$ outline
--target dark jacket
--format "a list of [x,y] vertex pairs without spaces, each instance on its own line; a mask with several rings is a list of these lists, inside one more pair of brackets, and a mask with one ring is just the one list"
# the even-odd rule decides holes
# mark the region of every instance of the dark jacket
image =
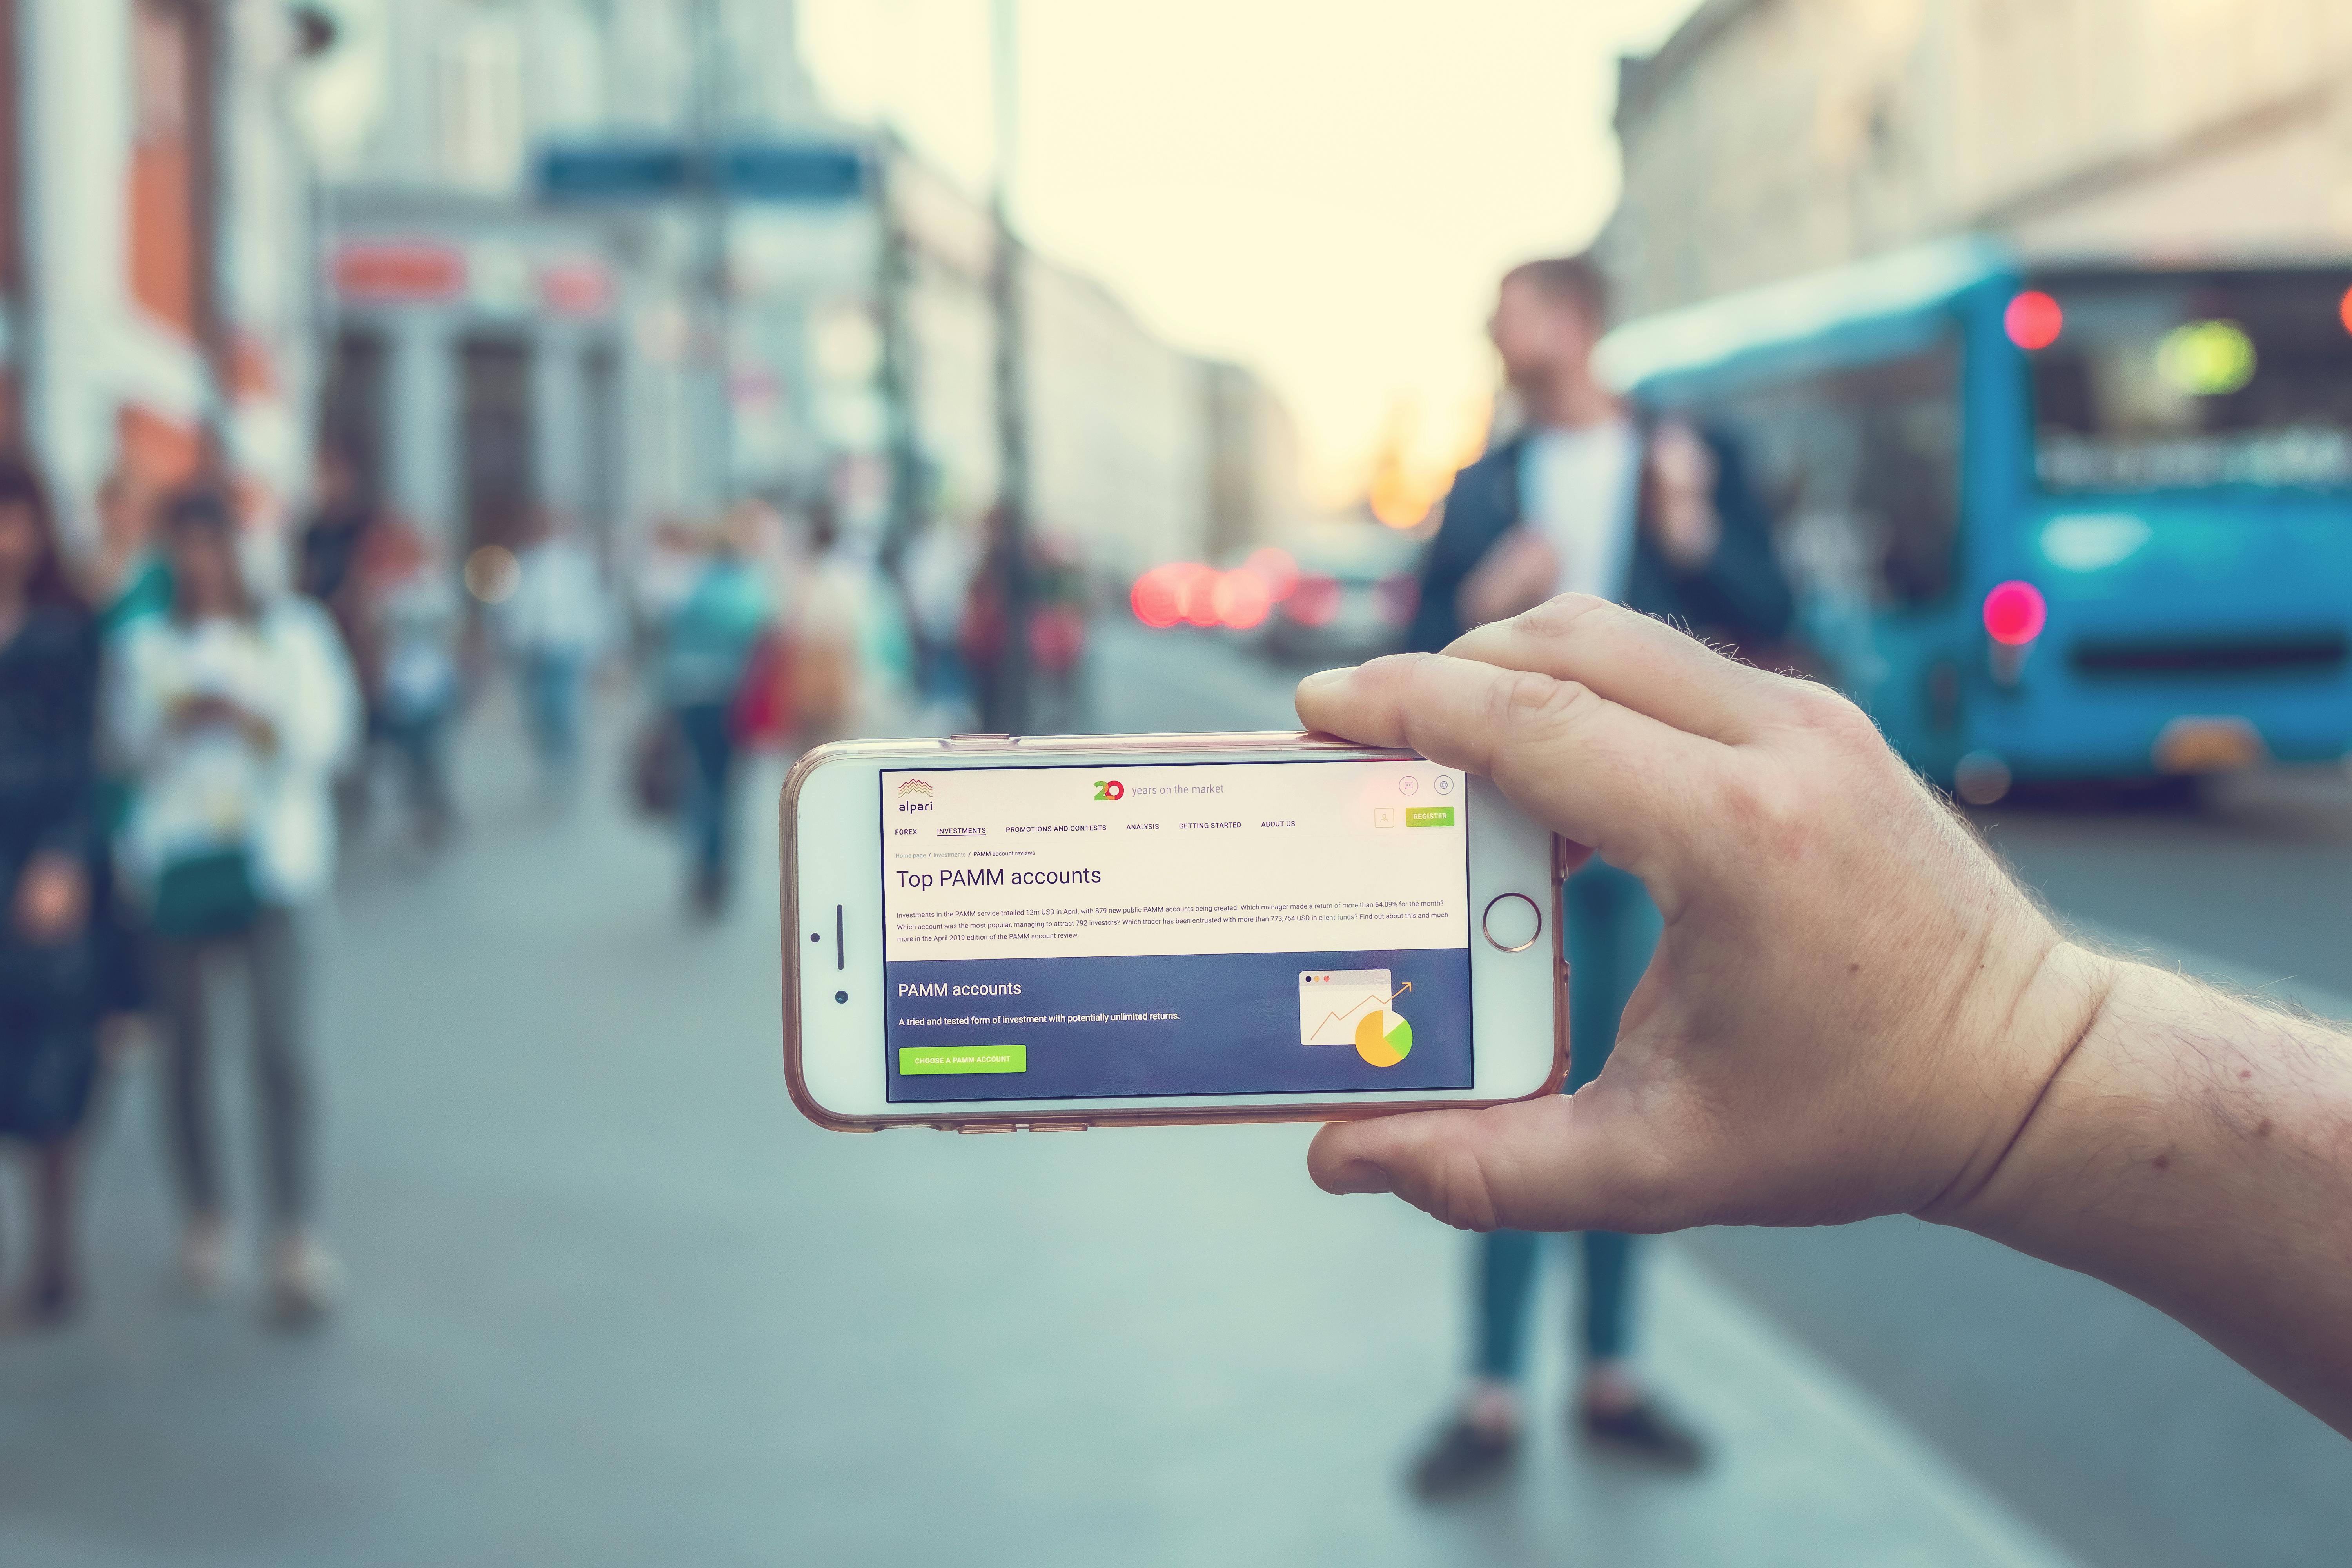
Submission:
[[0,651],[0,1138],[48,1142],[80,1126],[88,1111],[97,1063],[93,1030],[100,1002],[98,956],[90,921],[68,941],[36,945],[16,934],[12,912],[22,871],[34,856],[55,851],[81,858],[91,867],[94,900],[103,888],[97,828],[92,811],[99,646],[93,623],[82,614],[47,606],[35,609]]
[[79,613],[40,605],[31,612],[16,636],[0,645],[0,895],[13,899],[16,878],[26,861],[41,852],[58,851],[93,861],[100,847],[91,810],[95,785],[95,723],[99,681],[99,643],[92,620]]
[[[1636,531],[1622,603],[1636,610],[1669,618],[1698,635],[1753,648],[1783,637],[1794,615],[1791,593],[1771,548],[1769,519],[1749,484],[1738,447],[1713,432],[1703,432],[1718,467],[1713,500],[1721,523],[1721,543],[1706,565],[1687,573],[1669,562],[1656,542],[1647,514],[1653,503],[1647,460],[1648,427],[1645,424]],[[1421,573],[1419,601],[1406,645],[1413,651],[1439,651],[1465,630],[1455,605],[1462,584],[1497,540],[1523,520],[1520,483],[1524,434],[1502,444],[1457,474]]]

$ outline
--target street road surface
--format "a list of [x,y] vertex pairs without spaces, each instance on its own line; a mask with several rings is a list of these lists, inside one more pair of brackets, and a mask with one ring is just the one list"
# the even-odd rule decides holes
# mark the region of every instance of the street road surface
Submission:
[[[2326,1561],[2352,1531],[2345,1446],[2160,1318],[2088,1281],[1904,1220],[1822,1233],[1715,1233],[1655,1247],[1643,1282],[1645,1353],[1669,1396],[1716,1437],[1720,1462],[1695,1482],[1633,1474],[1578,1454],[1558,1431],[1565,1331],[1543,1335],[1535,1443],[1508,1485],[1460,1507],[1419,1509],[1395,1483],[1458,1376],[1466,1244],[1392,1200],[1325,1198],[1303,1177],[1304,1128],[1178,1130],[980,1139],[821,1134],[790,1110],[779,1074],[772,830],[757,831],[743,906],[715,931],[683,923],[673,847],[617,812],[614,738],[590,795],[568,816],[535,800],[501,709],[471,724],[461,782],[471,833],[444,862],[421,866],[377,841],[350,866],[322,979],[328,1230],[352,1266],[351,1309],[322,1334],[289,1342],[259,1329],[248,1271],[230,1301],[191,1308],[168,1290],[170,1237],[144,1061],[124,1073],[103,1121],[90,1207],[93,1310],[69,1333],[0,1345],[0,1562],[8,1568],[694,1563],[1531,1563],[2283,1564]],[[2295,798],[2218,819],[2033,812],[1994,825],[2046,887],[2111,923],[2168,899],[2167,937],[2247,963],[2262,957],[2265,889],[2306,923],[2326,908],[2333,807]],[[1116,728],[1284,725],[1291,679],[1219,640],[1108,626],[1097,646],[1097,721]],[[2172,879],[2177,843],[2222,891]],[[1564,1325],[1567,1292],[1554,1277],[1538,1310]]]
[[2069,1560],[1812,1352],[1670,1251],[1646,1284],[1668,1394],[1717,1438],[1721,1461],[1692,1481],[1635,1474],[1573,1453],[1559,1431],[1557,1342],[1538,1429],[1514,1483],[1465,1506],[1423,1510],[1402,1495],[1400,1468],[1455,1385],[1461,1240],[1393,1201],[1325,1197],[1304,1176],[1305,1128],[1185,1129],[987,1138],[821,1133],[793,1114],[781,1082],[772,830],[756,832],[742,909],[717,931],[685,925],[672,846],[618,813],[614,738],[594,790],[568,816],[533,799],[503,711],[472,724],[461,782],[470,836],[442,863],[420,867],[373,843],[350,867],[322,982],[328,1229],[352,1268],[350,1310],[319,1335],[289,1342],[258,1326],[249,1269],[229,1301],[191,1307],[166,1288],[172,1228],[155,1157],[148,1064],[124,1073],[101,1133],[90,1218],[94,1304],[87,1322],[58,1337],[0,1343],[0,1563],[9,1568],[572,1568],[953,1563],[1018,1565],[1712,1563],[1901,1563],[1925,1568],[2063,1568]]
[[[2352,1446],[2154,1310],[2096,1283],[1948,1229],[1893,1217],[1832,1230],[1718,1229],[1686,1238],[1693,1257],[1850,1373],[2034,1522],[2091,1563],[2141,1568],[2318,1564],[2352,1559]],[[2060,914],[2105,940],[2237,984],[2267,988],[2352,1019],[2352,785],[2329,770],[2232,781],[2213,791],[2202,811],[2114,790],[2061,793],[1976,814],[1988,837]],[[1296,727],[1288,695],[1298,670],[1270,668],[1213,634],[1154,634],[1118,625],[1097,639],[1097,712],[1171,712],[1186,727]]]

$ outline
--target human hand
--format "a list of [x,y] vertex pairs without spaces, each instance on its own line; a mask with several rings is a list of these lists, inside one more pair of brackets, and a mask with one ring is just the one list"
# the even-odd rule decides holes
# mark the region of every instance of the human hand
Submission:
[[80,931],[89,911],[89,888],[88,873],[79,860],[59,851],[44,851],[29,859],[17,879],[12,911],[14,927],[25,940],[36,945],[51,945],[67,941]]
[[1696,570],[1711,560],[1721,541],[1721,524],[1712,499],[1717,476],[1717,462],[1706,442],[1689,424],[1677,418],[1660,421],[1652,433],[1647,454],[1654,501],[1645,513],[1645,521],[1669,562],[1685,570]]
[[1552,594],[1559,579],[1561,565],[1558,552],[1546,538],[1529,528],[1515,528],[1498,538],[1462,584],[1456,596],[1456,609],[1464,625],[1474,626],[1517,615],[1542,602]]
[[1707,1223],[1816,1224],[1904,1211],[1953,1218],[1984,1185],[2098,1007],[2114,965],[2065,942],[1963,824],[1907,772],[1857,707],[1822,687],[1738,665],[1662,624],[1587,595],[1563,595],[1515,619],[1470,632],[1440,656],[1396,656],[1303,681],[1297,709],[1308,727],[1371,744],[1411,747],[1433,761],[1488,776],[1523,811],[1643,879],[1664,918],[1657,955],[1626,1007],[1615,1053],[1600,1077],[1573,1096],[1332,1124],[1314,1140],[1309,1170],[1332,1193],[1391,1192],[1459,1227],[1654,1232]]

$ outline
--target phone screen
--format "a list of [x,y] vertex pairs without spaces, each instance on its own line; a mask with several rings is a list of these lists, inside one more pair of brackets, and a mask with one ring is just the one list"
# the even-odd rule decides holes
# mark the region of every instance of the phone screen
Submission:
[[1424,761],[1298,761],[1104,767],[933,768],[881,773],[887,1096],[894,1102],[1462,1089],[1473,1087],[1466,777]]

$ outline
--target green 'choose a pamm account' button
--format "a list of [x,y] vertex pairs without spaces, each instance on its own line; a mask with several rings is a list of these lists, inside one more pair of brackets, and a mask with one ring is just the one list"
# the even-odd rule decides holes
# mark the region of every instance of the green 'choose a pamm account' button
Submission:
[[1454,809],[1450,806],[1413,806],[1405,808],[1406,826],[1451,826],[1454,825]]
[[902,1047],[898,1050],[898,1072],[903,1076],[1023,1073],[1026,1071],[1026,1049],[1024,1045],[992,1046],[959,1045],[933,1047]]

